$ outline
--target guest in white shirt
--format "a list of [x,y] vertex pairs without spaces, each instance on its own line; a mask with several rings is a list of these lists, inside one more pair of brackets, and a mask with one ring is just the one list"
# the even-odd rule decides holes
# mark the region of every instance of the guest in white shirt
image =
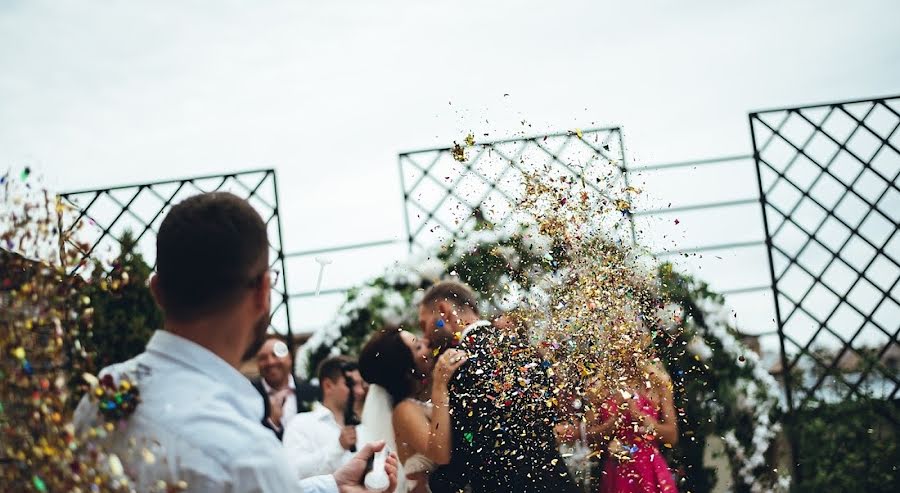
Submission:
[[[247,202],[229,193],[210,193],[192,197],[173,207],[161,224],[157,237],[157,273],[150,280],[150,288],[164,314],[165,330],[156,331],[143,353],[128,361],[106,368],[100,373],[119,380],[126,378],[139,388],[141,400],[132,414],[111,433],[95,435],[96,444],[120,460],[109,460],[109,473],[140,491],[158,490],[161,480],[172,486],[185,482],[189,492],[289,492],[293,491],[363,493],[361,482],[368,459],[383,445],[367,445],[347,464],[332,475],[298,481],[274,434],[259,425],[264,411],[260,395],[238,370],[242,361],[254,356],[264,340],[269,321],[270,292],[273,276],[269,269],[266,224]],[[104,424],[95,402],[86,395],[76,411],[75,426],[78,433]],[[396,481],[396,457],[391,456],[386,467],[393,488]]]
[[335,356],[324,360],[316,370],[322,394],[322,402],[315,404],[311,412],[297,414],[288,424],[285,430],[283,440],[285,449],[297,475],[301,479],[323,474],[330,474],[349,461],[356,446],[357,438],[356,426],[347,426],[347,418],[351,418],[355,411],[347,405],[352,391],[358,396],[361,389],[352,389],[347,383],[356,381],[350,373],[359,373],[354,361],[342,356]]
[[269,336],[256,356],[260,377],[250,380],[264,399],[265,417],[263,425],[272,430],[280,440],[285,426],[298,412],[298,387],[295,378],[291,373],[292,364],[290,355],[286,343],[277,336]]

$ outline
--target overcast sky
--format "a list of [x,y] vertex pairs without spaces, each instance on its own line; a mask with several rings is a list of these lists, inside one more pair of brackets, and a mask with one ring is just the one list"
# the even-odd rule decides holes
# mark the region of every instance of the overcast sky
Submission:
[[[263,167],[277,168],[288,251],[404,236],[396,155],[399,150],[446,145],[470,132],[500,137],[605,125],[623,125],[630,162],[651,163],[750,153],[747,112],[756,109],[900,93],[900,1],[724,1],[472,1],[450,2],[398,1],[71,1],[0,0],[0,168],[31,166],[54,188],[67,190]],[[379,269],[398,249],[373,258]],[[744,187],[725,178],[720,187]]]

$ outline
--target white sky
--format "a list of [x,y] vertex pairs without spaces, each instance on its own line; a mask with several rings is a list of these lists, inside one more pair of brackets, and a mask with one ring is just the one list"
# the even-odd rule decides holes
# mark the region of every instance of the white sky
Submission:
[[[277,168],[288,251],[404,236],[396,153],[401,150],[445,145],[470,131],[500,137],[612,124],[623,125],[630,162],[651,163],[750,153],[747,111],[815,102],[889,95],[900,92],[900,1],[582,1],[576,2],[492,1],[432,2],[392,1],[63,1],[5,0],[0,3],[0,169],[30,165],[55,189],[68,190],[263,167]],[[374,273],[403,249],[389,249],[370,262]],[[311,327],[326,319],[329,309],[311,308]],[[292,280],[293,290],[312,289],[313,279]],[[742,187],[725,177],[719,179],[719,187]]]

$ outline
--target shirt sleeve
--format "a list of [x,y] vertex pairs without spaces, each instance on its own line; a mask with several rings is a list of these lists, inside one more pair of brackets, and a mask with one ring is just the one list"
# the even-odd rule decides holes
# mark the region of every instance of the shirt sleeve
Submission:
[[93,406],[89,395],[84,395],[80,401],[74,413],[73,420],[73,424],[76,431],[76,435],[80,435],[86,432],[90,428],[96,426],[96,420],[97,408]]
[[227,491],[231,493],[287,493],[299,491],[303,493],[338,493],[338,488],[334,477],[330,475],[320,475],[301,480],[296,477],[280,448],[272,448],[252,454],[246,454],[229,468],[231,482],[223,489],[202,491]]
[[332,475],[322,475],[300,480],[301,490],[304,493],[338,493],[338,488],[335,480]]
[[288,461],[300,479],[309,478],[314,476],[331,474],[341,466],[347,453],[337,440],[327,440],[320,436],[316,431],[321,429],[322,424],[312,423],[297,415],[288,425],[284,433],[283,441],[285,453]]

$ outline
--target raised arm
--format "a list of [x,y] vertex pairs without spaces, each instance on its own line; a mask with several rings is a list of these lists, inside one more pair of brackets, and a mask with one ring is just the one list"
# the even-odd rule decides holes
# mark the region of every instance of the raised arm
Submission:
[[656,394],[660,408],[660,418],[657,420],[643,414],[643,424],[649,428],[665,443],[673,446],[677,443],[679,438],[676,415],[673,402],[674,398],[673,385],[669,376],[663,369],[655,369],[653,372],[654,393]]
[[450,462],[452,447],[452,426],[450,413],[448,384],[453,374],[466,360],[465,352],[455,349],[449,349],[439,358],[434,371],[434,379],[432,387],[432,397],[433,409],[430,423],[418,404],[410,401],[403,401],[395,407],[393,415],[393,424],[399,439],[408,444],[415,452],[420,453],[437,464],[442,465]]

